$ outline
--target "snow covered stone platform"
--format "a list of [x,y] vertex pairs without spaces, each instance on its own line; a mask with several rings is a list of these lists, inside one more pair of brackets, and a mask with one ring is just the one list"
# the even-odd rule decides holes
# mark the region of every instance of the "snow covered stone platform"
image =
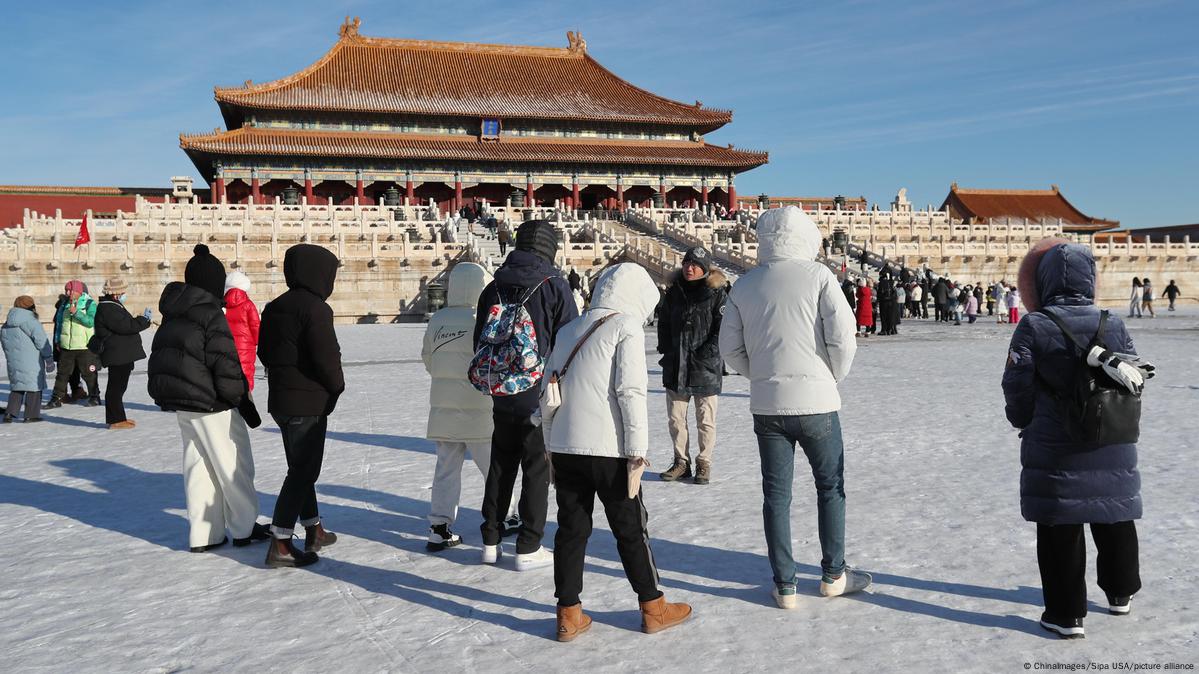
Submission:
[[[761,523],[760,476],[745,379],[729,376],[720,406],[712,485],[667,484],[650,475],[644,485],[652,544],[668,599],[692,602],[696,613],[686,625],[654,636],[640,634],[636,598],[626,582],[600,506],[590,547],[582,601],[596,624],[573,644],[555,643],[552,570],[515,573],[510,538],[498,567],[479,565],[481,478],[468,460],[464,470],[463,509],[456,527],[467,543],[439,554],[424,550],[434,445],[424,439],[428,379],[418,359],[423,325],[340,326],[348,387],[333,418],[318,492],[325,524],[342,538],[310,569],[266,570],[264,544],[195,555],[187,552],[179,431],[173,415],[156,411],[145,393],[145,360],[134,373],[127,402],[136,430],[106,431],[101,408],[68,407],[47,412],[48,423],[0,425],[0,648],[3,671],[273,671],[297,666],[305,671],[379,672],[480,671],[768,671],[780,668],[819,671],[1024,671],[1027,663],[1199,663],[1196,556],[1199,552],[1199,421],[1199,311],[1129,321],[1137,348],[1159,367],[1145,397],[1140,459],[1146,516],[1139,524],[1143,586],[1129,617],[1108,616],[1090,559],[1087,639],[1061,642],[1036,626],[1042,608],[1033,525],[1020,519],[1018,438],[1005,420],[999,381],[1011,328],[986,321],[959,327],[904,320],[899,337],[866,339],[844,387],[848,562],[875,574],[871,592],[831,600],[819,597],[814,493],[803,460],[798,461],[793,522],[796,558],[803,563],[798,611],[775,609]],[[263,517],[267,521],[285,469],[280,436],[270,419],[252,434]],[[653,365],[650,405],[653,473],[670,463],[664,396]],[[266,401],[266,380],[259,380],[255,398]],[[552,491],[547,546],[553,545]]]

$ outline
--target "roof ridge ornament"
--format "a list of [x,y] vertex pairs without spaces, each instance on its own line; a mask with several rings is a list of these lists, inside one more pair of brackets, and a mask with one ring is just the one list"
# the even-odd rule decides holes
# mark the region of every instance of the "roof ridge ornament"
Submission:
[[360,36],[359,31],[361,23],[360,17],[354,17],[352,23],[348,14],[339,29],[339,38],[355,38]]
[[571,53],[580,54],[585,54],[587,49],[585,41],[580,31],[567,31],[567,37],[569,46],[568,49]]

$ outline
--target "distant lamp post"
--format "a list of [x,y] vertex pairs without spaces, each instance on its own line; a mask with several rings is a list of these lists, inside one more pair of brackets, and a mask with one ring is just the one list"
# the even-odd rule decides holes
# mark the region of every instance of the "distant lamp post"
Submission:
[[763,193],[758,196],[758,205],[761,210],[765,210],[769,209],[770,205],[770,199],[768,194]]
[[841,195],[837,195],[834,199],[834,204],[837,210],[842,210],[845,208],[846,202],[845,197]]
[[294,186],[288,186],[282,190],[282,200],[284,205],[297,205],[300,203],[299,198],[299,190]]
[[393,185],[386,190],[384,194],[384,204],[387,206],[399,206],[401,203],[401,196],[399,190]]

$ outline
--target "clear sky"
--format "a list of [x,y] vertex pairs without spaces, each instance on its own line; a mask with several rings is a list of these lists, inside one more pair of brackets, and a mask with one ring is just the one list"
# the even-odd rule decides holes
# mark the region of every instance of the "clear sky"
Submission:
[[1135,226],[1199,223],[1199,1],[1177,0],[1051,2],[1047,0],[944,0],[817,2],[692,1],[579,3],[514,0],[491,2],[308,1],[102,2],[65,1],[6,5],[0,43],[0,77],[5,95],[0,115],[0,184],[166,186],[169,175],[198,174],[178,146],[178,133],[209,131],[222,123],[211,87],[272,80],[308,66],[332,46],[345,14],[362,16],[362,34],[376,36],[566,46],[566,30],[581,30],[594,57],[623,78],[666,97],[734,110],[734,123],[708,137],[710,142],[770,151],[770,164],[740,176],[740,194],[862,195],[885,206],[903,186],[914,203],[939,205],[953,180],[964,187],[1061,189],[1084,212]]

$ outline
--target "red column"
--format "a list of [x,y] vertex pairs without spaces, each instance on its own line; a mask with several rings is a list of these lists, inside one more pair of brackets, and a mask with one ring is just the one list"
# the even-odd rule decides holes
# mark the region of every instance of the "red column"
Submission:
[[356,196],[360,205],[364,202],[364,181],[360,179],[356,179]]
[[729,202],[727,208],[731,211],[737,209],[737,197],[735,185],[730,181],[728,188],[728,198]]
[[660,182],[659,187],[659,192],[662,197],[663,208],[670,208],[671,204],[667,200],[667,192],[666,187],[664,182]]
[[213,184],[212,197],[212,202],[215,204],[219,204],[224,200],[225,194],[225,186],[223,177],[218,177]]
[[256,176],[251,179],[251,199],[250,203],[257,204],[261,202],[260,185],[260,180]]
[[581,203],[580,198],[580,189],[577,180],[572,180],[571,210],[579,208]]
[[455,178],[455,195],[454,208],[457,213],[463,206],[462,183],[460,178]]
[[616,194],[617,208],[623,210],[624,206],[623,186],[619,181],[616,186]]
[[708,188],[705,182],[702,187],[701,192],[701,203],[705,206],[707,205],[709,200]]
[[304,184],[305,196],[308,203],[312,204],[314,200],[313,182],[310,178],[306,177],[304,180]]
[[414,205],[415,201],[414,188],[413,182],[410,178],[405,180],[405,186],[406,198],[409,205]]
[[526,186],[525,203],[525,208],[532,208],[534,204],[534,185],[532,181],[528,181]]

